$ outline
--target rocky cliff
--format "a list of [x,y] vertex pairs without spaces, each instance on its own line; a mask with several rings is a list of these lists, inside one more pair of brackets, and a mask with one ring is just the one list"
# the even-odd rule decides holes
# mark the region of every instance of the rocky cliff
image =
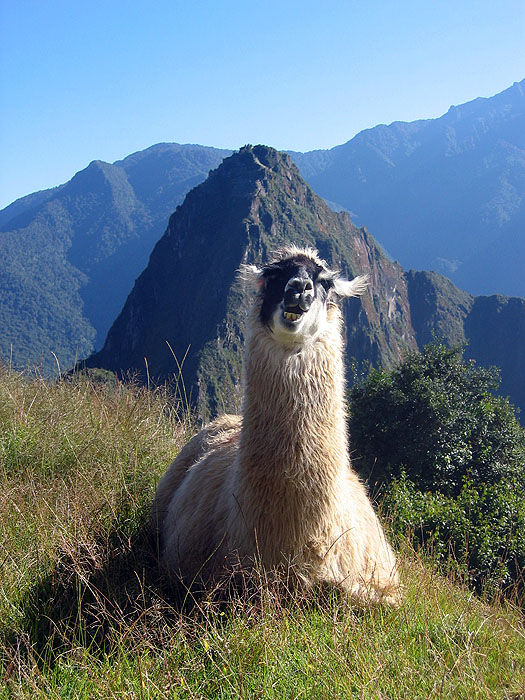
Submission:
[[289,156],[264,146],[246,147],[228,158],[203,183],[192,190],[170,218],[168,228],[152,252],[148,266],[137,281],[123,309],[111,329],[103,349],[87,360],[88,367],[103,367],[123,374],[134,373],[151,379],[179,381],[190,401],[197,403],[203,417],[219,411],[238,409],[244,322],[250,302],[249,293],[238,281],[236,271],[242,262],[263,262],[276,247],[290,242],[317,247],[323,257],[349,277],[365,273],[370,277],[370,290],[360,299],[351,300],[345,304],[348,363],[357,369],[373,366],[388,366],[402,358],[405,352],[436,340],[451,345],[466,344],[466,355],[484,364],[496,364],[502,368],[502,389],[519,407],[525,404],[522,388],[525,384],[524,351],[525,300],[502,297],[474,297],[459,289],[448,279],[434,272],[406,272],[388,258],[365,228],[356,228],[346,212],[336,213],[306,185]]
[[434,340],[450,345],[465,345],[464,357],[473,360],[486,367],[497,366],[501,371],[500,394],[510,397],[512,403],[520,409],[522,422],[525,415],[525,299],[496,295],[475,297],[461,290],[445,277],[436,273],[410,271],[407,275],[408,291],[412,324],[419,349]]
[[370,290],[361,300],[352,300],[345,309],[348,354],[358,364],[389,364],[405,351],[417,347],[411,322],[406,279],[402,268],[388,259],[367,231],[355,227],[347,213],[335,213],[305,183],[289,156],[263,146],[244,148],[225,160],[202,184],[192,190],[172,216],[165,234],[154,248],[147,267],[138,279],[121,313],[113,325],[102,350],[89,358],[86,364],[121,372],[136,372],[160,380],[178,376],[180,364],[186,392],[196,401],[202,415],[238,407],[243,328],[249,303],[249,293],[238,281],[236,271],[242,262],[261,262],[279,245],[292,242],[316,247],[324,258],[350,276],[367,273],[371,281]]

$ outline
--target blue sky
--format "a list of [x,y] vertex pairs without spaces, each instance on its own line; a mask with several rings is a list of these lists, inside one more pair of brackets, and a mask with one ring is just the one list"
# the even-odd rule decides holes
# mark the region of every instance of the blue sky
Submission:
[[452,105],[495,94],[525,77],[525,2],[521,0],[367,0],[325,1],[267,0],[261,4],[235,0],[104,0],[0,0],[0,208],[28,193],[65,182],[95,158],[111,162],[161,141],[202,144],[234,149],[246,143],[263,143],[279,148],[305,151],[344,143],[360,131],[378,124],[441,116]]

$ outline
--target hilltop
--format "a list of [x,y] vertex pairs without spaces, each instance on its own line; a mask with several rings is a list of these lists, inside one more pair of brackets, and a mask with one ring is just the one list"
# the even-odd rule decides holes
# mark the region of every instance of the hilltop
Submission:
[[146,265],[149,253],[165,229],[169,216],[188,191],[222,160],[227,151],[174,144],[160,144],[113,164],[95,161],[64,185],[23,198],[0,212],[0,257],[3,273],[0,279],[0,321],[3,331],[0,341],[0,357],[16,367],[41,367],[46,375],[56,370],[55,353],[62,368],[66,369],[101,345],[111,324],[121,309],[134,281]]
[[0,539],[3,560],[0,574],[0,698],[115,698],[125,697],[186,698],[293,697],[436,698],[519,698],[525,672],[525,643],[522,613],[517,603],[480,599],[463,584],[461,570],[444,577],[432,560],[411,550],[402,539],[397,544],[405,595],[398,609],[354,607],[346,597],[318,590],[295,595],[262,581],[252,595],[219,602],[205,599],[183,610],[167,587],[142,529],[147,519],[156,482],[192,431],[192,426],[180,423],[168,395],[122,384],[92,384],[84,377],[51,384],[0,370]]
[[[520,358],[525,326],[525,300],[471,296],[437,273],[404,272],[401,266],[388,258],[365,228],[355,228],[347,212],[335,212],[307,185],[289,156],[264,146],[248,146],[224,160],[202,184],[193,189],[171,217],[166,232],[154,248],[147,266],[136,282],[123,309],[110,330],[102,350],[88,358],[85,365],[164,381],[172,377],[182,378],[187,393],[198,406],[201,415],[208,416],[219,410],[234,410],[238,404],[244,323],[249,300],[235,273],[241,263],[259,263],[281,244],[292,242],[315,247],[328,262],[349,277],[365,273],[370,277],[370,290],[363,298],[352,300],[344,309],[347,334],[348,359],[358,370],[370,366],[390,366],[408,351],[437,339],[452,345],[469,341],[468,355],[483,362],[498,360],[503,369],[504,388],[518,405],[525,400],[521,390],[525,376]],[[501,338],[496,350],[490,350],[493,337]]]

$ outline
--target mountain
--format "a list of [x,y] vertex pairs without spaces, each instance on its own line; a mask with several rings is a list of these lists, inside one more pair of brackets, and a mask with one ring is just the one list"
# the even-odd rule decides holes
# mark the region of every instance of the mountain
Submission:
[[[524,120],[525,80],[495,96],[452,108],[439,119],[383,125],[362,132],[346,144],[324,151],[291,154],[306,181],[336,210],[348,210],[354,221],[368,226],[386,250],[407,268],[440,270],[471,294],[505,293],[525,296],[524,256],[525,128]],[[95,161],[62,186],[24,196],[0,212],[0,358],[19,367],[40,366],[45,374],[72,367],[77,359],[101,348],[109,328],[121,310],[135,280],[146,267],[149,254],[166,229],[170,215],[196,185],[231,152],[194,145],[159,144],[112,164]],[[407,347],[427,336],[434,318],[438,335],[443,323],[458,338],[474,336],[474,321],[468,323],[457,309],[451,317],[432,311],[419,330],[407,331]],[[397,356],[398,346],[387,326],[370,347],[370,361]],[[511,318],[509,309],[520,309],[519,303],[503,301],[490,307],[496,319]],[[466,295],[455,287],[447,302],[450,309]],[[514,361],[504,373],[504,385],[520,366]],[[364,229],[360,229],[364,247],[377,245]],[[410,276],[396,287],[396,295],[410,289]],[[444,300],[440,289],[446,284],[435,275],[437,298]],[[363,344],[359,357],[368,357]],[[510,352],[509,344],[502,346],[503,354]],[[507,361],[497,355],[497,365]],[[493,333],[493,347],[499,342]],[[388,350],[389,338],[395,344]]]
[[14,202],[10,204],[0,211],[0,230],[3,230],[8,223],[15,220],[19,216],[24,213],[38,208],[38,206],[51,198],[58,190],[61,186],[40,191],[27,195],[18,199]]
[[315,246],[328,262],[350,276],[366,273],[370,276],[370,290],[363,298],[350,300],[344,308],[349,362],[358,369],[369,365],[391,365],[407,352],[436,339],[452,344],[469,341],[469,356],[492,362],[495,335],[498,339],[496,353],[503,370],[505,388],[514,400],[525,401],[517,386],[525,386],[525,369],[523,364],[525,300],[500,297],[472,297],[438,273],[406,272],[387,257],[365,228],[355,228],[347,212],[336,213],[305,183],[289,156],[264,146],[245,147],[225,160],[204,182],[193,189],[171,217],[166,231],[153,250],[148,265],[136,282],[123,309],[110,330],[102,350],[89,357],[85,365],[162,380],[182,378],[186,392],[205,418],[216,411],[238,409],[243,329],[250,297],[235,275],[240,263],[263,261],[273,249],[288,241]]
[[279,245],[292,242],[315,246],[323,257],[346,274],[369,273],[372,281],[372,294],[349,305],[346,310],[348,343],[357,362],[389,363],[406,349],[416,346],[411,327],[404,274],[400,266],[389,261],[366,230],[355,228],[347,213],[335,213],[307,186],[290,157],[265,146],[245,147],[225,160],[202,184],[193,189],[171,217],[166,232],[154,248],[147,267],[138,279],[121,313],[110,330],[103,349],[88,359],[87,366],[142,374],[163,380],[177,374],[180,362],[186,391],[198,403],[201,414],[207,415],[220,408],[233,409],[238,399],[243,328],[249,303],[248,293],[237,279],[236,271],[242,262],[261,262]]
[[492,98],[480,98],[457,107],[452,107],[441,118],[379,126],[363,131],[346,143],[329,150],[291,154],[304,177],[318,194],[345,207],[357,222],[365,223],[378,237],[381,243],[405,268],[432,269],[445,274],[460,286],[475,294],[502,293],[525,298],[525,276],[522,269],[525,256],[525,79]]
[[229,151],[190,145],[160,144],[112,164],[95,161],[64,185],[21,198],[0,212],[0,323],[3,331],[0,337],[0,357],[20,367],[41,366],[45,374],[56,370],[56,361],[66,369],[101,345],[111,324],[121,309],[135,279],[144,268],[151,250],[164,231],[170,214],[188,191],[222,160]]
[[501,385],[499,393],[510,398],[512,403],[521,410],[522,422],[525,415],[525,299],[498,295],[474,297],[455,286],[450,280],[437,273],[411,271],[406,274],[412,325],[419,349],[436,339],[450,345],[465,344],[464,358],[474,360],[484,367],[497,366],[501,371]]

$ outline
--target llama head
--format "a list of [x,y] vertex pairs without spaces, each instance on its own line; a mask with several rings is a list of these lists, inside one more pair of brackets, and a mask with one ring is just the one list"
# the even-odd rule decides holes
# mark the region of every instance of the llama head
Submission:
[[334,316],[333,311],[341,298],[361,295],[367,286],[367,276],[359,276],[350,281],[345,279],[336,271],[330,269],[325,261],[319,258],[317,251],[310,248],[300,248],[293,246],[280,249],[272,260],[261,268],[245,264],[241,270],[243,277],[256,285],[259,294],[258,315],[259,322],[270,331],[277,341],[285,345],[300,345],[319,336]]

